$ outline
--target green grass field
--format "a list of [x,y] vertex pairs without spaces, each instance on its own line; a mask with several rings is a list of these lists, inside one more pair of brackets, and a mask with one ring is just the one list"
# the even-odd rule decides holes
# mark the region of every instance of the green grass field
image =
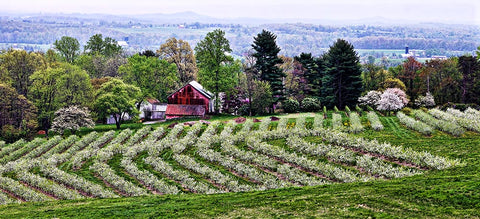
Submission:
[[[363,182],[332,184],[312,187],[288,188],[253,192],[229,193],[209,195],[189,194],[153,196],[107,199],[88,199],[64,201],[55,201],[0,205],[0,218],[34,217],[65,218],[77,217],[86,218],[124,217],[197,218],[226,218],[251,217],[256,218],[285,217],[353,217],[363,218],[372,217],[405,218],[480,218],[480,134],[468,132],[461,137],[455,137],[436,130],[432,136],[424,136],[401,125],[396,117],[380,117],[385,129],[377,132],[369,128],[356,135],[369,139],[376,139],[420,151],[427,151],[433,154],[453,159],[459,159],[467,165],[444,170],[430,170],[422,174],[411,177]],[[120,157],[115,157],[109,162],[113,165],[119,161]],[[362,116],[362,122],[366,124],[366,119]],[[168,153],[161,155],[168,158]],[[328,119],[324,124],[329,124]]]

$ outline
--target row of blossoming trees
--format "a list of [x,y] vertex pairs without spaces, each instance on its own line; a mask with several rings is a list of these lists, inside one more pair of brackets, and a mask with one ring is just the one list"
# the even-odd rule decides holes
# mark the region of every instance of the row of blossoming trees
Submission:
[[[58,136],[48,139],[37,138],[29,143],[23,140],[7,145],[1,141],[0,162],[0,203],[58,200],[63,199],[106,198],[187,193],[199,193],[203,194],[252,191],[289,187],[311,186],[335,183],[382,180],[415,175],[431,170],[440,170],[463,164],[459,161],[433,155],[427,152],[418,152],[412,149],[357,137],[332,129],[326,129],[326,123],[322,114],[316,114],[312,119],[304,116],[296,118],[283,117],[277,122],[272,122],[270,118],[264,118],[258,125],[250,118],[242,124],[214,122],[209,124],[198,122],[190,127],[183,124],[178,124],[172,128],[159,127],[153,130],[150,126],[134,131],[127,129],[117,134],[113,131],[102,133],[93,132],[83,137],[73,135],[65,139]],[[354,120],[356,112],[350,112],[349,116]],[[478,111],[467,112],[478,116]],[[447,112],[452,115],[460,112]],[[319,143],[312,138],[321,139]]]

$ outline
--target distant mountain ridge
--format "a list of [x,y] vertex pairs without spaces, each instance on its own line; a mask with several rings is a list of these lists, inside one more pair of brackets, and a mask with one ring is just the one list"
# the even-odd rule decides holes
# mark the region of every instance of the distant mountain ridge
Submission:
[[[227,24],[255,25],[279,23],[298,23],[315,24],[341,26],[348,25],[405,25],[422,24],[422,22],[407,19],[399,20],[388,19],[383,17],[369,17],[352,20],[336,20],[320,19],[298,18],[283,18],[265,19],[252,17],[224,18],[212,17],[212,16],[200,14],[192,11],[188,11],[173,13],[155,13],[132,15],[122,15],[100,14],[96,13],[92,14],[76,13],[23,13],[1,12],[1,17],[22,18],[29,18],[33,17],[37,18],[60,17],[71,18],[69,19],[77,18],[97,20],[106,20],[114,22],[123,22],[127,21],[138,22],[142,22],[154,24],[167,24],[190,23],[204,23]],[[440,24],[452,24],[447,22],[437,22]]]

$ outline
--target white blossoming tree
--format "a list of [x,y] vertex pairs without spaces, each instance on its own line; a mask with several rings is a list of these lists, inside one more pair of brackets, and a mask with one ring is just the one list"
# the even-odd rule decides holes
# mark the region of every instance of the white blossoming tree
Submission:
[[365,95],[361,97],[358,98],[359,105],[366,106],[366,105],[370,106],[374,108],[377,107],[378,101],[379,101],[381,97],[380,97],[382,93],[378,91],[373,90],[371,91],[370,91]]
[[425,96],[420,95],[415,101],[415,105],[419,107],[431,107],[435,106],[435,103],[433,95],[431,95],[428,91]]
[[377,110],[385,111],[389,112],[392,111],[397,111],[401,109],[408,103],[408,99],[406,98],[406,94],[401,89],[395,88],[388,88],[390,89],[385,90],[380,97],[380,99],[377,103]]
[[75,106],[65,107],[60,109],[55,112],[55,118],[52,124],[52,130],[63,134],[65,130],[69,130],[73,133],[78,130],[82,127],[87,127],[91,128],[95,125],[91,118],[89,110],[86,108],[82,108]]

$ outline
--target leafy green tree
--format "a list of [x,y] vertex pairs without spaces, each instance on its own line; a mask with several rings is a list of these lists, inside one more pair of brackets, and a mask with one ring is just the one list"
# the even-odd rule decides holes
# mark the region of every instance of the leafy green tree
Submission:
[[92,119],[88,108],[82,108],[74,105],[72,106],[63,107],[55,112],[55,118],[52,124],[52,130],[57,132],[63,134],[65,130],[69,130],[73,134],[82,127],[86,127],[91,128],[95,125]]
[[197,63],[199,67],[199,71],[198,75],[199,81],[207,90],[212,91],[215,95],[215,112],[219,113],[219,101],[218,94],[233,88],[237,82],[235,75],[238,75],[235,69],[240,69],[240,65],[237,63],[233,63],[233,57],[227,54],[232,51],[230,47],[229,42],[225,37],[225,32],[219,29],[217,29],[208,33],[204,39],[199,42],[195,48]]
[[90,79],[87,73],[76,66],[65,63],[54,68],[48,68],[44,70],[37,71],[29,78],[32,83],[29,94],[29,98],[33,100],[35,105],[38,109],[38,119],[41,128],[47,132],[50,127],[54,117],[54,112],[62,107],[72,105],[91,106],[91,101],[93,98],[93,91]]
[[27,96],[29,87],[31,84],[29,78],[35,71],[44,69],[47,67],[46,60],[42,54],[31,52],[29,53],[23,50],[10,50],[4,54],[0,56],[0,71],[3,71],[2,75],[7,79],[5,82],[9,81],[18,93],[22,95]]
[[385,81],[387,78],[391,78],[391,76],[387,70],[386,70],[381,66],[369,63],[362,66],[363,70],[361,75],[363,86],[365,91],[376,90],[380,88],[381,83]]
[[117,42],[115,39],[108,37],[107,36],[104,40],[102,34],[96,34],[92,36],[84,47],[85,54],[86,53],[90,55],[102,55],[106,57],[109,57],[117,55],[121,53],[122,52],[122,48]]
[[262,32],[255,37],[253,42],[252,47],[256,52],[252,54],[256,59],[255,67],[260,74],[260,79],[269,82],[272,90],[273,100],[274,104],[275,103],[284,99],[284,92],[283,79],[286,75],[282,72],[278,65],[282,63],[282,60],[278,56],[280,49],[276,43],[276,36],[272,33],[263,29]]
[[168,39],[165,43],[161,45],[159,50],[157,50],[157,53],[161,59],[165,59],[167,61],[176,65],[178,72],[178,77],[180,80],[181,84],[186,84],[193,80],[197,80],[197,74],[198,70],[194,53],[187,41],[179,40],[173,37]]
[[141,94],[141,89],[133,85],[125,84],[122,80],[118,79],[111,79],[111,80],[103,84],[101,88],[97,91],[95,100],[94,104],[94,108],[96,113],[99,118],[106,118],[111,115],[114,117],[117,129],[120,129],[123,119],[126,115],[133,116],[138,115],[138,111],[135,106],[135,104]]
[[36,115],[37,110],[33,103],[28,100],[24,96],[17,93],[14,88],[0,83],[0,94],[2,101],[0,101],[0,138],[10,142],[17,140],[23,137],[29,137],[33,135],[37,126]]
[[127,59],[121,55],[117,55],[106,57],[100,54],[82,54],[76,59],[75,64],[83,69],[87,71],[91,78],[98,78],[110,76],[111,77],[118,77],[119,75],[118,69],[122,65],[127,64]]
[[103,38],[102,34],[94,34],[94,35],[90,37],[87,43],[84,47],[84,52],[88,54],[98,54],[102,53],[104,47],[103,43]]
[[327,54],[325,54],[325,62],[327,69],[323,78],[322,79],[322,94],[321,103],[330,107],[336,106],[342,108],[349,105],[355,105],[358,98],[362,92],[361,67],[359,63],[359,58],[352,44],[342,39],[338,39],[330,48]]
[[63,71],[61,76],[58,80],[56,84],[58,88],[58,96],[60,104],[63,106],[75,105],[87,107],[91,107],[92,105],[91,101],[93,98],[93,89],[90,76],[83,70],[77,66],[68,64],[61,64],[58,68],[62,69]]
[[252,107],[252,113],[256,115],[262,115],[267,113],[269,108],[273,103],[274,99],[272,98],[272,94],[271,87],[268,82],[265,81],[255,80],[253,82],[253,86]]
[[0,65],[0,82],[4,84],[5,85],[12,86],[13,82],[12,78],[10,76],[8,71],[5,67]]
[[162,101],[166,101],[166,96],[179,87],[180,83],[177,77],[177,69],[175,65],[154,57],[141,56],[137,54],[130,57],[127,64],[120,66],[119,71],[125,82],[136,86],[141,89],[141,94],[137,100],[138,108],[143,100],[148,97],[156,98]]
[[46,51],[45,58],[47,62],[48,66],[52,67],[59,63],[61,59],[61,56],[52,49],[50,49]]
[[[462,101],[462,79],[463,75],[459,70],[458,62],[458,58],[455,57],[444,60],[435,59],[428,61],[422,69],[418,71],[420,73],[418,77],[424,80],[415,80],[416,85],[413,90],[418,99],[419,94],[423,95],[429,91],[425,87],[426,84],[419,82],[426,81],[426,77],[428,75],[421,72],[426,70],[429,71],[428,76],[428,83],[430,88],[430,92],[434,97],[436,104],[443,104],[448,102],[452,102],[457,103]],[[413,98],[410,96],[411,100]],[[408,92],[408,85],[407,90]]]
[[58,50],[61,55],[65,60],[65,61],[69,63],[73,63],[75,59],[79,54],[80,50],[80,45],[77,39],[72,37],[64,36],[59,40],[56,40],[53,44],[56,50]]
[[137,53],[141,56],[152,57],[158,57],[158,56],[154,51],[150,50],[146,50],[142,52]]

